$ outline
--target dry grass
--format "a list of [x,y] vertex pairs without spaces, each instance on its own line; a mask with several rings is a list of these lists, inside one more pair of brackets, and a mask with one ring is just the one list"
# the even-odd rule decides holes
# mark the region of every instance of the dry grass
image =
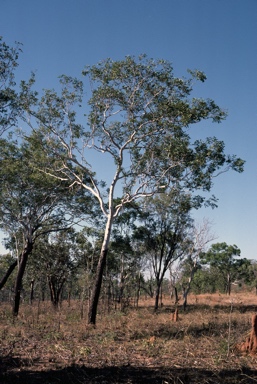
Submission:
[[188,309],[185,313],[180,309],[178,322],[172,322],[173,307],[170,299],[166,299],[158,314],[153,314],[153,302],[141,300],[139,309],[129,309],[126,314],[116,311],[99,313],[97,328],[86,326],[86,320],[81,320],[79,303],[72,302],[70,308],[65,301],[60,310],[55,311],[46,303],[35,304],[31,307],[22,305],[19,318],[13,322],[9,305],[2,304],[0,308],[0,345],[1,383],[50,383],[154,383],[171,384],[200,383],[204,384],[215,383],[257,383],[256,356],[240,355],[233,346],[245,339],[251,330],[251,316],[255,311],[256,295],[234,294],[230,296],[218,295],[208,295],[190,296]]

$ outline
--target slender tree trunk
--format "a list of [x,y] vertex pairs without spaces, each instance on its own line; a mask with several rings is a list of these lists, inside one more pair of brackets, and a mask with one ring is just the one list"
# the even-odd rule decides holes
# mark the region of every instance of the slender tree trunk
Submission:
[[178,304],[179,300],[177,288],[174,286],[173,290],[174,289],[175,304]]
[[31,287],[30,294],[30,305],[32,305],[34,297],[34,279],[31,280],[30,289]]
[[124,305],[124,287],[125,282],[124,275],[124,258],[122,254],[121,271],[120,278],[119,291],[118,302],[120,305],[120,306],[121,311],[125,309],[123,307]]
[[6,273],[3,277],[1,281],[0,282],[0,291],[3,288],[9,277],[11,275],[18,263],[17,258],[9,267]]
[[187,299],[190,287],[189,287],[184,288],[183,286],[183,309],[185,312],[187,305]]
[[63,291],[63,287],[66,280],[66,278],[63,278],[60,285],[59,284],[59,288],[56,291],[56,305],[60,305],[59,304],[61,305],[61,296]]
[[64,277],[61,282],[62,283],[56,281],[52,276],[49,280],[49,285],[50,291],[51,301],[54,307],[57,308],[57,307],[60,302],[60,298],[64,283],[66,279]]
[[50,293],[50,298],[53,305],[54,305],[56,296],[55,287],[54,280],[53,282],[53,277],[50,277],[48,282]]
[[42,287],[41,285],[41,299],[44,303],[45,299],[45,287]]
[[18,271],[15,284],[14,293],[13,315],[14,316],[18,316],[20,303],[20,297],[22,286],[22,281],[26,266],[29,254],[32,252],[33,247],[33,243],[29,241],[27,241],[27,243],[21,256],[18,268]]
[[227,276],[227,295],[230,296],[231,292],[231,277],[229,273]]
[[98,262],[95,279],[93,288],[89,307],[88,318],[88,324],[96,324],[96,320],[97,310],[99,300],[101,289],[103,275],[107,257],[108,249],[101,251],[101,255]]
[[89,305],[88,318],[88,324],[96,325],[96,321],[97,309],[100,295],[102,282],[104,271],[106,264],[107,255],[111,232],[112,225],[113,221],[113,216],[114,215],[110,214],[107,221],[106,226],[104,238],[100,255],[96,271],[95,279],[90,301]]
[[196,259],[191,269],[189,278],[188,279],[187,286],[185,287],[183,287],[183,308],[185,312],[187,305],[187,300],[189,292],[190,291],[192,282],[195,274],[197,270],[197,266]]
[[67,302],[68,300],[68,307],[70,307],[71,301],[71,296],[72,288],[73,287],[69,286],[68,293]]
[[159,282],[158,282],[156,287],[155,296],[155,302],[154,311],[156,312],[158,310],[159,304],[159,300],[161,287],[161,283]]
[[136,293],[136,308],[138,308],[140,294],[141,286],[141,272],[139,272],[138,279],[138,281]]

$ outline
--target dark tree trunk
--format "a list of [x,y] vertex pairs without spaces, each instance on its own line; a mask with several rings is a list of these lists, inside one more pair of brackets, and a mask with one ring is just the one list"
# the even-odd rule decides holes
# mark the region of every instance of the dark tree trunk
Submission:
[[45,299],[45,288],[43,288],[45,287],[41,288],[41,299],[44,303]]
[[70,307],[71,297],[71,289],[69,289],[68,292],[68,298],[67,299],[68,303],[68,307]]
[[33,243],[28,241],[21,256],[18,268],[18,271],[15,284],[14,293],[13,315],[14,316],[18,316],[20,303],[20,297],[22,286],[22,281],[26,266],[29,254],[32,252],[33,247]]
[[30,288],[31,286],[30,295],[30,304],[32,305],[34,297],[34,279],[31,280]]
[[158,310],[159,304],[159,300],[161,288],[161,284],[159,282],[156,287],[155,296],[155,302],[154,311],[156,312]]
[[183,288],[183,310],[185,311],[187,307],[187,300],[189,289],[185,288]]
[[175,304],[178,304],[179,300],[177,288],[174,286],[174,292],[175,300]]
[[135,305],[136,303],[136,308],[138,308],[139,299],[140,295],[141,285],[141,274],[139,271],[138,281],[136,293],[136,300]]
[[58,284],[56,280],[54,277],[50,277],[49,280],[50,295],[51,301],[54,307],[56,308],[60,302],[60,298],[62,290],[65,280],[65,278],[62,279],[61,284],[59,281]]
[[53,304],[54,304],[56,295],[55,289],[55,285],[53,279],[53,277],[50,277],[48,281],[48,283],[50,291],[50,299],[52,303]]
[[10,276],[17,265],[18,263],[16,259],[10,266],[7,271],[6,273],[0,282],[0,291],[3,288],[9,277]]
[[125,289],[124,284],[125,286],[124,280],[125,282],[124,276],[122,271],[121,276],[119,289],[118,298],[118,303],[120,304],[121,310],[125,309],[123,307],[124,302],[123,304],[124,298],[124,287]]
[[64,278],[63,278],[60,285],[59,286],[56,292],[57,296],[56,297],[57,305],[60,304],[61,301],[61,297],[63,289],[64,284],[66,279]]
[[96,322],[97,308],[100,295],[101,288],[104,270],[106,263],[107,256],[108,250],[107,250],[102,251],[102,252],[98,262],[95,279],[94,285],[92,291],[89,307],[88,316],[88,324],[93,324],[94,326]]

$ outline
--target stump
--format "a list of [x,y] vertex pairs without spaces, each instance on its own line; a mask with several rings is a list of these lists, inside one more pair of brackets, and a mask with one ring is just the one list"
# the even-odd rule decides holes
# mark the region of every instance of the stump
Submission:
[[253,354],[257,353],[257,316],[256,314],[252,316],[252,327],[250,335],[244,343],[240,344],[237,345],[237,349],[242,352]]

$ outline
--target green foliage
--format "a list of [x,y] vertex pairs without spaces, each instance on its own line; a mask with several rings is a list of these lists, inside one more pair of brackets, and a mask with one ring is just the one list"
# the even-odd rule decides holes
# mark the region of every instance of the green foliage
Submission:
[[21,51],[21,45],[17,43],[14,47],[8,46],[3,40],[0,35],[0,136],[9,128],[15,124],[17,120],[18,108],[18,99],[17,94],[14,89],[15,87],[15,79],[14,74],[15,70],[18,65],[18,58]]
[[225,272],[229,271],[230,269],[234,267],[237,262],[234,257],[240,256],[241,251],[240,250],[236,245],[230,246],[223,242],[224,243],[220,243],[212,244],[210,248],[206,253],[202,254],[201,259],[203,264],[208,264],[213,267],[217,267],[221,270]]
[[210,293],[214,293],[218,291],[223,292],[224,290],[224,281],[222,280],[218,271],[214,269],[204,268],[199,268],[196,272],[194,276],[194,278],[191,285],[191,289],[193,293],[197,294]]
[[63,289],[64,283],[68,284],[72,281],[77,265],[77,256],[74,242],[75,240],[75,236],[74,231],[68,230],[70,231],[61,232],[50,236],[46,236],[42,240],[37,242],[32,252],[32,258],[29,264],[29,268],[28,273],[34,281],[41,283],[41,289],[43,284],[46,282],[50,289],[50,294],[51,300],[54,305],[57,305],[60,299],[60,295]]
[[[205,120],[221,122],[227,115],[213,100],[192,97],[193,85],[196,79],[204,83],[206,76],[202,71],[189,71],[189,78],[174,77],[172,65],[168,61],[151,59],[144,55],[137,57],[128,56],[118,62],[108,59],[85,69],[83,73],[83,80],[64,75],[60,77],[60,92],[53,90],[43,90],[41,98],[32,88],[35,82],[34,74],[27,82],[21,82],[19,95],[13,94],[16,103],[12,109],[18,112],[25,129],[19,130],[22,135],[19,144],[2,140],[1,145],[3,152],[1,159],[3,166],[0,172],[1,191],[0,204],[0,226],[7,232],[35,238],[45,232],[60,229],[67,217],[73,222],[81,215],[95,215],[100,220],[93,220],[103,231],[102,243],[94,289],[93,306],[99,296],[100,288],[113,225],[125,206],[130,206],[144,198],[149,198],[161,192],[158,203],[155,208],[159,213],[166,194],[183,199],[178,202],[172,201],[171,211],[180,208],[179,223],[174,219],[173,227],[160,233],[151,218],[149,222],[156,231],[153,236],[145,233],[151,241],[151,247],[160,246],[164,233],[170,245],[163,247],[172,255],[176,252],[183,233],[176,227],[188,222],[187,213],[193,207],[200,208],[204,203],[216,205],[215,198],[207,199],[197,191],[210,191],[213,177],[230,169],[242,172],[244,161],[233,155],[228,157],[224,152],[224,143],[215,137],[192,141],[188,132],[192,125]],[[10,57],[10,64],[6,66],[9,85],[13,86],[13,70],[17,63],[17,50],[1,45],[6,48],[7,56],[2,55],[4,64],[8,62],[6,57]],[[94,168],[95,158],[105,162],[107,171],[103,181]],[[10,110],[2,103],[3,130],[10,124]],[[90,85],[91,93],[85,101],[87,86]],[[169,257],[162,259],[167,269]],[[99,210],[94,209],[97,201]]]
[[[10,253],[6,253],[8,254],[0,255],[0,279],[3,277],[10,266],[11,264],[15,262],[15,257]],[[9,293],[12,287],[13,289],[14,284],[14,280],[12,276],[11,279],[10,277],[5,285],[5,291],[9,291]],[[3,296],[3,293],[2,294]]]
[[0,227],[4,231],[11,237],[23,233],[24,239],[30,238],[31,239],[45,232],[59,229],[65,225],[68,204],[71,197],[67,188],[64,183],[59,182],[58,184],[49,176],[35,169],[36,152],[26,145],[20,146],[13,142],[2,139],[0,141],[0,159],[1,163],[0,176]]
[[93,92],[88,102],[89,110],[85,124],[79,124],[78,117],[79,110],[84,104],[84,82],[67,76],[59,77],[62,90],[60,94],[52,90],[45,90],[43,96],[36,105],[25,106],[29,113],[35,117],[38,123],[38,141],[49,155],[60,161],[54,165],[47,162],[43,166],[44,170],[58,177],[68,179],[72,185],[79,184],[95,195],[98,199],[104,214],[110,213],[110,198],[105,206],[103,202],[105,193],[101,189],[101,183],[97,178],[90,163],[92,149],[113,160],[113,180],[109,193],[113,197],[113,190],[118,183],[122,190],[120,202],[112,207],[114,213],[119,211],[123,205],[143,196],[147,196],[159,191],[159,186],[173,187],[175,183],[183,188],[209,190],[212,185],[212,178],[215,173],[222,172],[231,168],[241,172],[243,168],[243,161],[235,156],[225,156],[224,151],[224,143],[214,137],[192,143],[187,131],[188,127],[203,120],[210,119],[217,123],[225,119],[226,113],[216,105],[213,100],[204,100],[190,97],[195,78],[204,81],[206,76],[200,71],[193,71],[187,80],[174,77],[172,65],[164,60],[152,60],[143,55],[137,58],[129,56],[120,61],[105,60],[83,71],[86,80],[90,82]]
[[240,256],[241,250],[235,245],[228,245],[224,242],[220,243],[213,244],[207,252],[201,255],[201,260],[202,264],[208,264],[213,272],[213,270],[219,271],[219,275],[221,276],[223,283],[224,290],[230,295],[231,286],[232,282],[236,280],[241,278],[245,274],[244,269],[247,269],[249,262],[247,259],[236,259],[234,258]]
[[149,261],[150,267],[154,275],[156,291],[156,300],[155,309],[158,309],[159,292],[166,272],[172,263],[188,254],[191,246],[192,246],[190,234],[193,225],[193,221],[190,216],[190,212],[192,205],[191,197],[187,195],[177,194],[173,191],[168,194],[163,193],[149,199],[145,205],[142,219],[143,225],[135,229],[134,236],[136,245]]

